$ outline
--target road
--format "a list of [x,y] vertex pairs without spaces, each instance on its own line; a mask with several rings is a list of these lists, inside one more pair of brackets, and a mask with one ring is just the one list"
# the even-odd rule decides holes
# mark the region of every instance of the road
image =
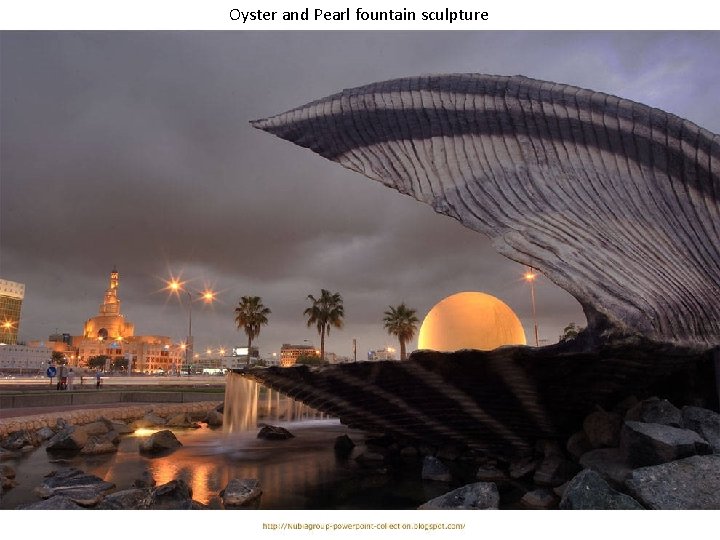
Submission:
[[[102,385],[143,386],[175,386],[179,385],[188,386],[221,386],[225,384],[224,376],[200,375],[187,376],[102,376]],[[49,378],[36,376],[1,376],[0,381],[0,386],[26,386],[51,385]],[[84,378],[84,385],[82,385],[79,377],[75,378],[75,389],[94,387],[95,383],[95,377],[88,376]],[[53,385],[57,383],[57,376],[52,381]]]

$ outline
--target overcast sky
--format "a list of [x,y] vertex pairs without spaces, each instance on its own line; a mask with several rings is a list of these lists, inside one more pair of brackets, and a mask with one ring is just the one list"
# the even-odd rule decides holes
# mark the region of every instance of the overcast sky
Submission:
[[[97,313],[113,264],[119,269],[122,310],[140,334],[162,334],[179,341],[187,334],[187,308],[161,291],[169,275],[180,276],[198,290],[209,284],[221,293],[213,308],[193,305],[193,330],[197,351],[247,342],[234,326],[233,310],[241,295],[259,295],[273,312],[258,341],[263,355],[278,351],[282,343],[320,342],[314,330],[307,328],[302,313],[308,304],[306,297],[326,288],[343,294],[347,325],[331,333],[326,350],[350,356],[353,337],[358,339],[358,356],[396,342],[382,330],[383,310],[404,301],[423,317],[434,304],[455,291],[477,290],[498,296],[519,314],[529,338],[532,334],[530,292],[521,279],[523,267],[496,254],[487,239],[424,205],[291,144],[251,128],[247,121],[272,115],[343,89],[400,76],[461,72],[530,76],[607,92],[664,109],[719,133],[720,33],[418,32],[232,32],[1,33],[0,43],[0,277],[27,284],[19,335],[23,340],[44,339],[55,330],[80,335],[84,321]],[[577,301],[542,277],[536,289],[540,337],[554,342],[567,322],[585,322]]]

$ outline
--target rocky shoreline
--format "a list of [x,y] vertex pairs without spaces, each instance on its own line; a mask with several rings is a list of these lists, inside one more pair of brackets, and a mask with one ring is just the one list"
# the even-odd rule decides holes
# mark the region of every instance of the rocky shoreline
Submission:
[[[369,474],[418,479],[448,488],[445,494],[420,504],[421,509],[720,509],[720,414],[707,409],[689,406],[678,408],[665,399],[652,398],[641,401],[630,397],[609,410],[597,409],[585,418],[580,429],[566,440],[538,440],[531,452],[504,460],[454,446],[435,447],[405,443],[385,434],[366,434],[364,441],[353,441],[346,435],[337,438],[334,451],[338,460],[352,460]],[[5,460],[44,445],[50,456],[89,455],[116,452],[120,437],[145,426],[157,431],[140,441],[139,452],[149,456],[166,455],[181,445],[171,428],[193,428],[204,422],[211,426],[222,426],[222,407],[216,402],[153,405],[66,412],[1,421],[0,459]],[[180,477],[157,487],[149,474],[135,480],[131,489],[117,490],[115,485],[76,468],[66,467],[47,475],[40,486],[29,486],[41,500],[23,508],[38,509],[214,509],[259,508],[263,488],[256,478],[234,478],[206,504],[193,500],[191,487]],[[275,426],[258,425],[258,436],[270,441],[291,438],[293,434]],[[1,465],[0,482],[4,491],[17,486],[13,467]]]

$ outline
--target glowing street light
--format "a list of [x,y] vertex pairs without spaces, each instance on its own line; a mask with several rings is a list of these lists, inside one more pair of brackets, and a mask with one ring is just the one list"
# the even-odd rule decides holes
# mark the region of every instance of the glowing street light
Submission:
[[[189,320],[187,341],[181,347],[185,352],[185,363],[189,371],[192,357],[193,359],[192,316],[192,309],[193,295],[186,286],[186,282],[183,282],[176,278],[172,278],[167,283],[166,289],[179,297],[181,291],[188,295],[188,312]],[[206,304],[212,303],[216,298],[217,293],[209,289],[207,289],[197,294]]]
[[532,267],[528,267],[528,271],[523,275],[523,279],[530,284],[531,291],[532,311],[534,326],[535,346],[539,347],[538,327],[536,313],[535,297],[534,288],[534,283],[538,275]]

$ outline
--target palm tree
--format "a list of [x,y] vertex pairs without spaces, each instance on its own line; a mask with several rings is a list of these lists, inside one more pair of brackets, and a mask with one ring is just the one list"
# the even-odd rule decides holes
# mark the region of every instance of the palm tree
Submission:
[[235,320],[238,330],[243,329],[248,337],[248,351],[247,364],[250,365],[251,346],[252,340],[260,335],[261,326],[268,324],[268,316],[272,311],[263,305],[261,296],[243,296],[240,300],[239,305],[235,310],[236,315]]
[[417,310],[408,308],[402,303],[396,307],[390,306],[388,311],[384,312],[385,317],[383,319],[385,328],[389,334],[397,336],[400,343],[400,350],[401,360],[406,360],[406,342],[410,341],[414,336],[419,321],[415,314]]
[[327,290],[321,288],[321,294],[319,298],[315,298],[312,294],[307,297],[312,303],[311,307],[305,309],[304,315],[308,317],[307,326],[310,327],[315,325],[321,340],[320,353],[321,362],[325,360],[325,348],[324,344],[325,334],[329,335],[331,327],[342,328],[343,324],[344,310],[343,301],[340,293],[331,293]]

